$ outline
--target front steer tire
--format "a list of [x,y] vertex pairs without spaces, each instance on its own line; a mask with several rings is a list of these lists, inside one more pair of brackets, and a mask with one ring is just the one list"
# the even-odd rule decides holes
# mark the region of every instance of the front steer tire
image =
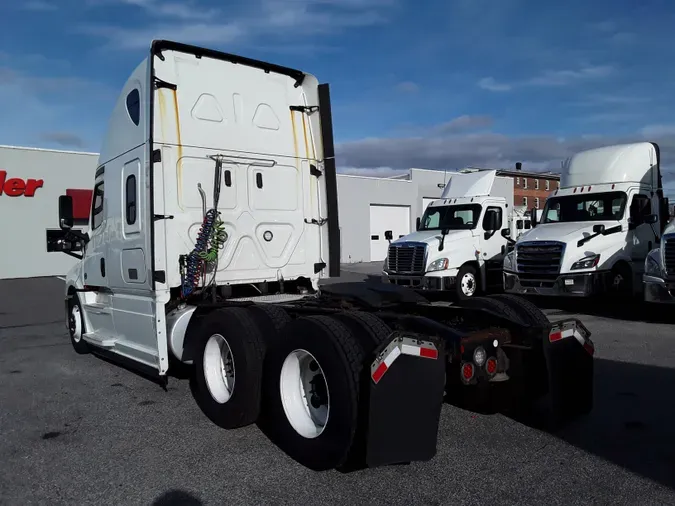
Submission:
[[86,331],[85,328],[84,317],[78,295],[74,294],[68,298],[68,319],[69,335],[72,346],[76,353],[81,355],[88,354],[91,352],[89,345],[84,339],[83,336]]
[[[259,426],[272,442],[298,463],[314,471],[323,471],[339,467],[346,462],[355,439],[358,422],[360,389],[364,358],[364,349],[348,326],[337,319],[326,316],[309,316],[298,318],[285,326],[280,334],[278,342],[270,346],[267,352],[263,392],[264,400]],[[283,369],[285,361],[289,359],[288,365],[292,364],[297,352],[311,354],[324,374],[328,403],[328,413],[323,430],[317,429],[315,433],[302,435],[290,422],[290,416],[304,418],[303,412],[310,412],[302,403],[302,395],[288,388],[282,393],[282,380],[293,368]]]
[[[205,316],[191,338],[194,342],[195,357],[190,386],[194,397],[202,412],[215,424],[222,428],[232,429],[249,425],[255,422],[259,416],[261,400],[261,388],[265,345],[263,335],[252,313],[245,309],[236,307],[216,310]],[[228,370],[234,370],[231,393],[226,387],[224,391],[218,383],[218,362],[216,354],[216,346],[220,344],[223,361],[227,350],[223,342],[230,348],[233,365],[224,364]]]

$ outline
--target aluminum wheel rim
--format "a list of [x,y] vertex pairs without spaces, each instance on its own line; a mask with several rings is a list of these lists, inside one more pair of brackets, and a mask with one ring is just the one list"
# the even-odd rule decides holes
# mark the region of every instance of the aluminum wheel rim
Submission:
[[461,280],[461,288],[464,295],[470,296],[474,294],[476,288],[475,277],[470,273],[465,273]]
[[80,342],[82,335],[82,322],[80,310],[78,306],[73,306],[70,316],[69,321],[69,329],[72,337],[75,342]]
[[214,334],[208,340],[204,350],[203,365],[205,381],[210,394],[217,403],[223,404],[229,401],[232,397],[235,385],[235,366],[232,351],[226,339],[221,334]]
[[299,349],[289,353],[282,366],[280,377],[280,390],[282,405],[288,421],[296,432],[303,437],[310,439],[316,438],[322,434],[328,422],[330,413],[330,395],[324,372],[320,364],[312,354],[305,350]]

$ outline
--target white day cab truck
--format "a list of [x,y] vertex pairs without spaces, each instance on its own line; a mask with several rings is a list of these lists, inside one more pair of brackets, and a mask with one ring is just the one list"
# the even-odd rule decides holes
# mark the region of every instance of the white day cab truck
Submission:
[[514,208],[513,178],[497,176],[495,169],[465,173],[453,173],[440,198],[431,202],[417,224],[417,231],[390,243],[383,267],[383,281],[424,291],[447,292],[459,299],[471,298],[496,287],[501,291],[503,258],[514,240],[525,228],[529,228],[529,219]]
[[659,242],[668,219],[668,202],[663,194],[659,147],[655,143],[642,142],[602,147],[577,153],[564,163],[560,187],[548,198],[539,223],[533,222],[533,228],[519,237],[513,251],[504,257],[504,289],[506,293],[548,296],[634,298],[642,298],[642,276],[647,255]]
[[207,49],[162,40],[153,42],[149,55],[129,77],[113,110],[98,166],[92,175],[93,197],[89,233],[72,230],[72,198],[59,197],[60,250],[82,260],[66,275],[65,306],[69,336],[76,353],[100,353],[151,375],[164,386],[172,369],[187,368],[194,397],[205,416],[222,428],[233,429],[254,423],[288,455],[311,470],[347,469],[432,459],[435,453],[442,402],[477,402],[481,408],[496,409],[507,399],[523,413],[544,400],[549,420],[560,422],[587,412],[592,408],[593,345],[582,323],[572,319],[551,324],[532,304],[514,297],[474,299],[473,307],[435,305],[411,290],[381,283],[318,283],[323,279],[339,276],[339,223],[329,87],[305,72]]

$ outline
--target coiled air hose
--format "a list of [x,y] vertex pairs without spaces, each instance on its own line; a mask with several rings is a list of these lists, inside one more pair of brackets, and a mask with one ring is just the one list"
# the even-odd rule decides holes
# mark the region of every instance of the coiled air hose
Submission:
[[[217,211],[220,189],[220,183],[222,164],[221,160],[217,159],[214,180],[214,206],[204,214],[203,221],[197,236],[195,247],[187,256],[181,259],[181,274],[182,282],[181,291],[183,298],[191,295],[198,286],[200,279],[205,272],[208,264],[217,263],[219,251],[227,240],[227,233]],[[200,184],[199,189],[204,199]]]

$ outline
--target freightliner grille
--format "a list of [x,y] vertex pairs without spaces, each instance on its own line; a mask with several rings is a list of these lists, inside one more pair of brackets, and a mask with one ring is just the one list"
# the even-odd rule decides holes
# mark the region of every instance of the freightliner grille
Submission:
[[538,286],[552,286],[559,274],[564,250],[564,243],[544,241],[523,243],[516,246],[516,260],[520,281],[523,286],[531,286],[536,284]]
[[666,272],[669,276],[675,276],[675,237],[667,237],[664,242],[664,260]]
[[388,252],[388,262],[387,266],[389,272],[399,274],[423,274],[425,271],[426,243],[401,243],[399,244],[390,244]]

